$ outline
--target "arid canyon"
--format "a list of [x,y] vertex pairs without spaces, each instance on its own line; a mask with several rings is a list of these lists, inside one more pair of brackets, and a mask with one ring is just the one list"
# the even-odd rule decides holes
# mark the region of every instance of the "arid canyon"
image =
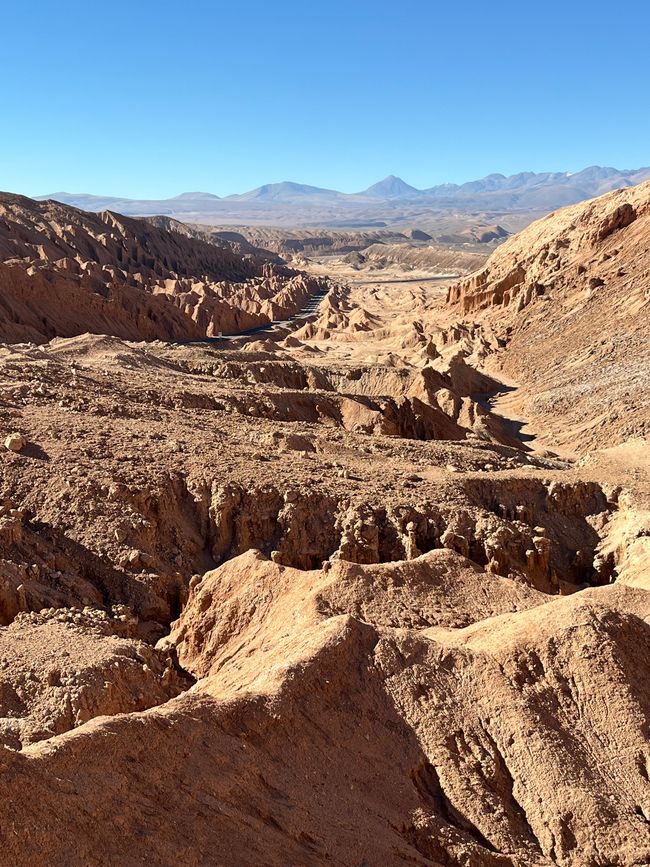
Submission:
[[540,217],[489,223],[496,213],[438,217],[443,229],[411,223],[379,228],[243,225],[82,210],[63,202],[0,194],[0,660],[1,864],[14,865],[147,865],[509,867],[640,867],[650,860],[650,182],[631,183]]

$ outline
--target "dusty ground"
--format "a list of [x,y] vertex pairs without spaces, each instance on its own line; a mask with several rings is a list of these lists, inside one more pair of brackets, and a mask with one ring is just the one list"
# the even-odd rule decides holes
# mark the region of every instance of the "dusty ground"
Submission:
[[[582,409],[583,432],[553,446],[561,415],[516,416],[539,391],[533,363],[513,378],[509,350],[521,366],[532,340],[517,337],[521,311],[460,310],[455,281],[391,264],[376,272],[355,269],[342,257],[305,261],[305,283],[328,276],[331,290],[310,322],[221,343],[184,345],[89,334],[0,347],[0,425],[20,446],[3,450],[0,466],[0,719],[3,802],[0,844],[6,864],[431,865],[633,866],[650,862],[650,630],[650,461],[643,426],[645,392],[639,379],[634,386],[636,407],[598,439],[600,408]],[[649,309],[642,304],[616,322],[616,340],[638,340]],[[550,303],[531,296],[523,314],[551,329]],[[604,305],[593,321],[603,329]],[[561,363],[556,349],[546,367]]]

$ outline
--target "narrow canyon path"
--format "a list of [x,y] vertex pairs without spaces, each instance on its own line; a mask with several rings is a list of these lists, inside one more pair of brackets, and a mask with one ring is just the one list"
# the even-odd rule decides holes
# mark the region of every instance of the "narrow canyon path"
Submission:
[[178,341],[179,345],[200,344],[211,344],[225,347],[234,341],[253,336],[259,337],[272,336],[281,329],[294,328],[298,327],[308,319],[316,314],[320,306],[329,293],[330,287],[315,292],[296,314],[285,319],[271,321],[262,325],[229,334],[223,334],[216,337],[207,337],[199,339]]
[[[485,359],[481,352],[484,336],[481,330],[465,335],[459,330],[458,313],[446,304],[447,289],[457,278],[446,275],[405,271],[398,266],[385,268],[375,274],[353,269],[342,259],[333,256],[309,263],[310,271],[317,277],[327,276],[342,286],[340,316],[328,314],[326,297],[320,304],[313,326],[291,328],[293,339],[284,344],[290,353],[300,361],[328,365],[360,366],[371,365],[419,369],[432,364],[441,372],[449,372],[461,353],[470,367],[482,371],[487,359],[491,386],[488,392],[470,391],[470,396],[491,415],[501,417],[500,425],[513,441],[526,450],[539,450],[551,455],[557,454],[552,442],[541,439],[522,414],[518,384],[501,374],[492,358]],[[432,348],[441,341],[450,343],[448,351]],[[573,454],[567,453],[561,456],[570,460]]]

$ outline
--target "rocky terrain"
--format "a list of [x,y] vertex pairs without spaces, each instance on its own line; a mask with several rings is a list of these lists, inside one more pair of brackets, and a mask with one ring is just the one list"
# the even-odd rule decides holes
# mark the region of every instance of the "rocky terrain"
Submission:
[[449,289],[449,300],[467,316],[478,318],[499,346],[508,346],[499,359],[500,370],[520,386],[512,399],[499,405],[524,416],[535,429],[547,431],[557,445],[588,447],[618,443],[623,439],[650,434],[650,342],[648,338],[648,305],[650,301],[650,182],[631,189],[615,191],[597,200],[549,215],[500,247],[482,270]]
[[[4,796],[0,840],[5,863],[16,865],[405,865],[473,867],[633,867],[650,862],[650,464],[647,440],[650,184],[558,212],[501,245],[470,277],[443,278],[387,260],[377,274],[337,256],[305,257],[302,271],[287,267],[255,237],[213,238],[210,231],[4,197],[0,225],[0,416],[4,445],[0,462],[0,752]],[[214,334],[227,304],[233,332],[257,323],[286,319],[316,293],[325,292],[313,315],[228,340],[184,343],[178,339]],[[186,312],[185,284],[195,292],[206,318]],[[157,321],[138,313],[158,298]]]
[[[347,253],[362,251],[373,246],[400,247],[407,249],[433,246],[438,250],[444,243],[445,251],[448,247],[460,252],[475,253],[485,257],[492,251],[486,245],[500,243],[510,234],[502,227],[497,225],[488,226],[477,222],[463,227],[462,231],[435,238],[420,228],[410,227],[401,230],[393,229],[356,230],[306,229],[287,229],[275,227],[256,227],[184,226],[185,231],[199,231],[217,243],[225,241],[234,246],[239,245],[244,249],[250,244],[258,253],[262,250],[275,252],[286,259],[296,256],[342,255]],[[150,221],[158,224],[169,218],[151,217]],[[475,267],[484,262],[478,261]]]
[[0,194],[0,279],[2,286],[0,325],[5,341],[43,341],[55,336],[71,336],[90,331],[114,334],[127,339],[194,339],[243,330],[296,314],[310,297],[324,288],[309,276],[287,267],[269,252],[230,246],[226,241],[202,238],[199,233],[178,230],[179,226],[169,223],[154,227],[149,223],[107,212],[96,215],[54,202],[39,203],[24,197]]
[[359,269],[379,270],[392,266],[398,266],[404,271],[416,271],[452,277],[470,273],[478,268],[485,262],[486,253],[479,250],[469,250],[430,244],[382,244],[370,244],[358,252],[348,254],[345,261]]
[[[407,244],[412,238],[411,233],[385,229],[346,231],[342,230],[310,229],[286,229],[274,227],[241,227],[201,226],[201,230],[208,231],[213,236],[234,243],[242,241],[256,245],[260,248],[277,253],[286,260],[294,256],[314,256],[334,254],[343,254],[364,249],[373,244]],[[432,240],[427,234],[425,240]]]

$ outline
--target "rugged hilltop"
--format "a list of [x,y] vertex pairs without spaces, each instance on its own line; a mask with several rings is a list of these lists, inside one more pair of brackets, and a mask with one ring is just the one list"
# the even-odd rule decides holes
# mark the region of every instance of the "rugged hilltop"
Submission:
[[55,336],[70,336],[91,331],[133,339],[192,339],[246,329],[295,314],[321,286],[306,274],[287,268],[271,253],[235,245],[185,229],[172,221],[160,221],[160,225],[106,211],[95,215],[52,201],[39,202],[19,196],[0,194],[0,279],[2,286],[0,326],[4,340],[41,342]]
[[631,437],[650,434],[650,182],[556,212],[537,222],[500,246],[480,271],[450,287],[447,300],[465,315],[483,324],[503,350],[498,353],[499,368],[521,387],[511,404],[501,404],[529,419],[534,429],[547,430],[554,441],[569,447],[615,444]]
[[[46,206],[38,219],[20,199],[2,225],[4,268],[21,268],[25,293],[45,305],[40,272],[52,272],[63,326],[59,336],[17,343],[11,314],[0,323],[0,424],[7,438],[0,457],[0,752],[3,790],[2,858],[11,865],[351,865],[417,865],[421,867],[635,867],[650,862],[650,467],[642,424],[647,385],[619,353],[608,375],[613,387],[629,389],[624,420],[597,423],[613,406],[599,377],[606,356],[586,354],[603,339],[628,345],[640,365],[648,346],[640,341],[649,310],[642,277],[650,262],[645,232],[647,187],[639,187],[557,214],[501,247],[476,275],[458,282],[385,267],[376,275],[343,262],[311,262],[312,276],[296,274],[237,239],[216,241],[161,218],[157,224]],[[308,319],[221,343],[189,344],[64,331],[71,300],[92,295],[76,268],[113,269],[122,265],[103,287],[127,284],[144,305],[166,280],[224,286],[223,297],[237,311],[239,285],[261,294],[266,280],[321,286],[331,266],[337,280]],[[135,321],[116,293],[119,314],[102,319],[103,330]],[[549,394],[561,395],[553,412],[541,400],[544,367]],[[575,454],[548,448],[556,433],[569,439]],[[517,420],[503,402],[517,399],[532,415]],[[3,301],[17,298],[12,283],[1,283]],[[585,392],[562,391],[579,375]]]

